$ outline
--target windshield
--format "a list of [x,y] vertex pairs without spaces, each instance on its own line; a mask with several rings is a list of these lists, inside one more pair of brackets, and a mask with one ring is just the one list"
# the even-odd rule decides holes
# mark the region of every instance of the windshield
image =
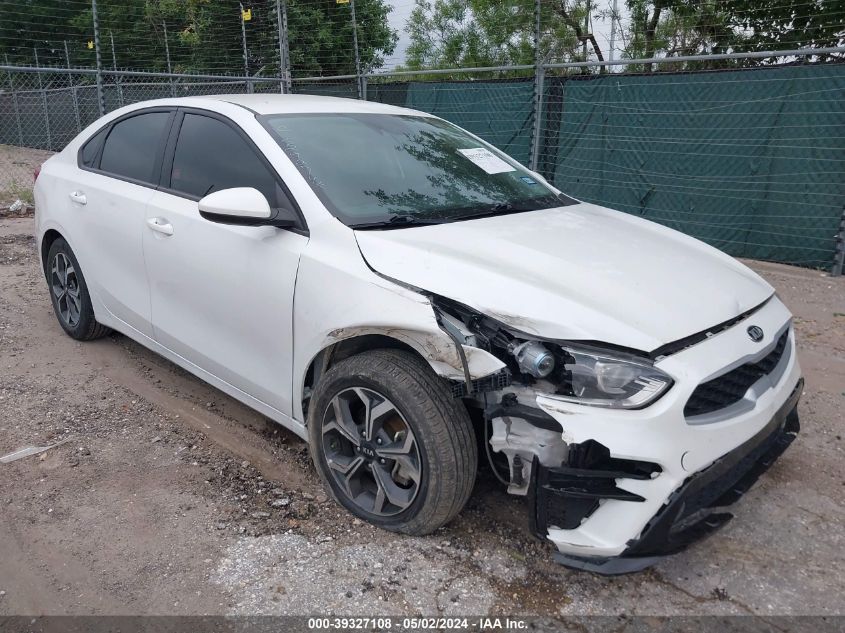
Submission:
[[491,150],[459,128],[438,119],[419,116],[372,114],[275,114],[263,118],[278,142],[332,213],[349,226],[363,228],[391,225],[440,223],[465,219],[476,216],[509,213],[561,206],[562,202],[553,192],[512,159]]

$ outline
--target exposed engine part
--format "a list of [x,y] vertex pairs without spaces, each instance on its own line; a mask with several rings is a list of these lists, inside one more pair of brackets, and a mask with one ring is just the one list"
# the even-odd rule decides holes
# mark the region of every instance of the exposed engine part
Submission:
[[567,457],[568,447],[562,439],[560,430],[554,431],[540,428],[519,417],[504,416],[491,419],[492,431],[489,443],[494,451],[501,452],[507,456],[510,467],[510,480],[507,491],[511,494],[526,495],[531,481],[531,472],[535,457],[542,464],[550,468],[559,467]]
[[454,339],[465,345],[474,346],[478,346],[477,338],[473,333],[469,331],[461,320],[445,311],[438,310],[437,315],[440,326]]
[[528,341],[521,343],[514,341],[509,345],[509,350],[517,360],[520,370],[537,378],[545,378],[555,369],[555,359],[553,354],[541,343],[537,341]]
[[488,420],[498,417],[513,417],[522,419],[536,427],[561,434],[561,424],[545,411],[536,405],[537,392],[533,388],[514,383],[508,387],[506,392],[501,395],[499,403],[495,404],[498,394],[485,394],[484,399],[484,414]]
[[462,397],[487,391],[497,391],[506,387],[542,387],[544,392],[553,394],[562,378],[565,358],[558,348],[510,328],[497,321],[476,311],[469,307],[443,297],[432,295],[431,300],[439,325],[459,346],[476,347],[489,353],[504,363],[509,374],[507,384],[498,379],[499,390],[493,385],[483,385],[478,389],[474,388],[473,381],[467,378],[465,392],[455,396]]
[[468,389],[466,382],[452,382],[452,392],[455,398],[461,398],[469,396],[473,394],[500,391],[508,387],[511,383],[511,375],[509,369],[505,368],[500,371],[489,375],[479,379],[472,380],[470,384],[472,389]]
[[525,482],[523,478],[523,472],[524,464],[521,457],[518,453],[513,456],[512,465],[513,486],[522,487]]

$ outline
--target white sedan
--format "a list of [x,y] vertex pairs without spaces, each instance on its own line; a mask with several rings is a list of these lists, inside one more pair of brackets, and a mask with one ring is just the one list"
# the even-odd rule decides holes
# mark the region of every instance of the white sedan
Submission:
[[637,570],[722,525],[732,515],[712,510],[734,502],[792,441],[798,430],[797,402],[803,388],[788,311],[765,281],[729,256],[680,233],[636,217],[571,199],[483,140],[432,115],[374,103],[307,96],[229,95],[161,100],[126,106],[98,120],[41,167],[35,186],[37,242],[57,319],[68,335],[84,341],[118,330],[308,440],[318,473],[335,499],[356,516],[389,530],[417,535],[432,532],[458,515],[472,492],[480,455],[512,494],[528,495],[532,530],[557,546],[556,558],[566,565],[610,574]]

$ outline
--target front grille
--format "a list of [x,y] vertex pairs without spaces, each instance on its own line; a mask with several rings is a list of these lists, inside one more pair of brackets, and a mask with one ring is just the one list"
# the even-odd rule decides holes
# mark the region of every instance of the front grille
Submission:
[[771,373],[781,360],[787,345],[789,333],[789,328],[781,335],[772,351],[757,362],[745,364],[698,386],[693,393],[685,406],[684,413],[686,417],[701,415],[717,411],[740,401],[751,386],[761,378]]

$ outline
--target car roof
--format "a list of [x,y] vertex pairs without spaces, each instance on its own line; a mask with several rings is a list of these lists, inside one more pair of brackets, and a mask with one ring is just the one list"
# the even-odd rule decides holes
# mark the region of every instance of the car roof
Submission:
[[176,100],[186,105],[197,104],[203,101],[219,101],[241,106],[262,115],[292,113],[360,113],[431,116],[425,113],[405,108],[363,100],[313,95],[269,94],[221,94],[204,96],[186,97]]

